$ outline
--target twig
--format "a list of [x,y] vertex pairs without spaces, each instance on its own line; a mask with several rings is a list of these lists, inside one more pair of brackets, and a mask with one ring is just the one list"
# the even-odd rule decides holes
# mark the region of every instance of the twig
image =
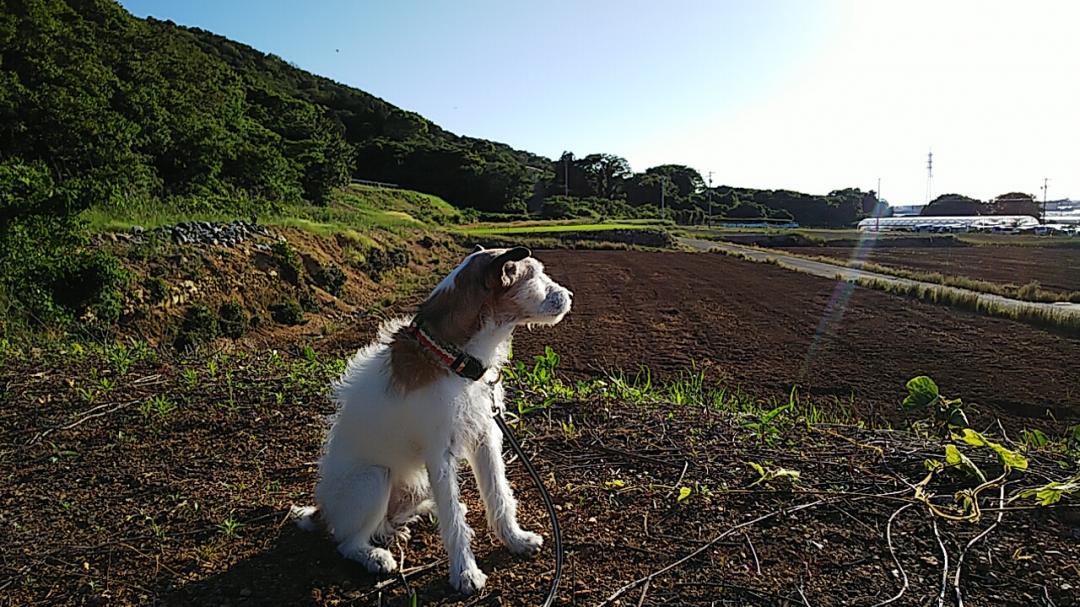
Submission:
[[646,596],[651,584],[651,580],[647,580],[643,586],[641,594],[637,603],[637,607],[641,607],[644,603]]
[[932,518],[933,530],[938,543],[941,549],[943,558],[943,562],[941,586],[937,601],[938,607],[943,607],[947,589],[949,565],[949,561],[948,552],[942,540],[940,535],[936,518]]
[[880,607],[892,603],[901,598],[906,591],[909,585],[909,580],[895,552],[892,541],[891,530],[892,523],[898,515],[912,505],[910,504],[900,507],[889,519],[886,528],[886,537],[889,550],[894,562],[899,570],[902,577],[903,585],[898,594],[882,602],[875,604],[874,607]]
[[789,509],[775,511],[734,526],[720,534],[704,545],[672,563],[644,577],[633,581],[623,586],[610,595],[596,607],[602,607],[611,603],[626,592],[643,583],[649,582],[654,578],[681,565],[707,550],[724,538],[742,529],[784,513],[792,513],[819,505],[827,500],[820,499],[812,502],[805,503]]
[[[1001,521],[1004,514],[1004,510],[999,510],[998,515],[994,523],[981,533],[969,541],[959,555],[956,570],[954,576],[954,589],[957,607],[963,607],[962,591],[960,586],[961,576],[964,560],[969,549],[976,543],[986,536],[998,526]],[[999,504],[1003,505],[1005,500],[1005,484],[1003,483],[999,489]]]
[[675,489],[679,487],[688,469],[689,464],[689,460],[685,460],[683,466],[682,471],[677,480],[669,491],[665,496],[665,500],[669,498],[673,493]]
[[105,405],[100,405],[92,409],[88,410],[87,414],[66,425],[53,427],[43,431],[31,439],[27,444],[31,445],[35,444],[53,432],[59,430],[67,430],[75,427],[91,419],[107,415],[141,401],[141,398],[119,404],[108,410],[89,413]]
[[757,575],[759,576],[762,574],[760,564],[756,550],[748,534],[744,532],[743,534],[746,541],[749,546],[754,562]]
[[799,594],[802,601],[806,607],[812,607],[802,590],[801,585],[797,585],[796,588]]

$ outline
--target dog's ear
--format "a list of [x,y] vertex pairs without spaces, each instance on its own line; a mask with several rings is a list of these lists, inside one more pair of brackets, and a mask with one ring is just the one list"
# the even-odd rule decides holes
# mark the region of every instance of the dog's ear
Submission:
[[517,268],[515,262],[520,261],[530,256],[531,252],[528,248],[522,247],[514,247],[501,254],[491,262],[486,279],[486,283],[489,288],[493,288],[499,285],[505,287],[509,287],[513,282],[516,277]]

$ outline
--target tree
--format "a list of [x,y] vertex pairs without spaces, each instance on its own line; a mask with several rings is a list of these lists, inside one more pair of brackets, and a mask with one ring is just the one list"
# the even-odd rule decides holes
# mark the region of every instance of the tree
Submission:
[[921,212],[921,216],[969,216],[990,214],[990,206],[982,201],[959,194],[952,193],[942,195],[936,198],[923,208]]
[[1042,211],[1041,207],[1033,195],[1019,192],[1012,192],[1000,195],[993,199],[990,204],[991,208],[991,213],[995,215],[1028,215],[1040,218]]
[[628,161],[621,157],[610,154],[590,154],[576,163],[584,172],[594,194],[603,198],[614,199],[622,197],[623,191],[623,183],[631,173]]
[[667,164],[649,168],[644,172],[648,175],[666,176],[676,187],[678,196],[685,199],[696,193],[701,192],[705,186],[704,180],[698,171],[685,165]]

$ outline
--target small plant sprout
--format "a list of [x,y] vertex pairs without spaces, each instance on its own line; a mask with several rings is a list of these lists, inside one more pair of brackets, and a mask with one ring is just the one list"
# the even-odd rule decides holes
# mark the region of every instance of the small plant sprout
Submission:
[[194,369],[189,368],[183,370],[181,374],[183,381],[184,385],[188,388],[193,388],[197,385],[198,381],[198,372]]
[[245,525],[230,515],[218,525],[218,528],[221,533],[227,537],[235,538],[239,537],[239,532]]
[[906,387],[909,393],[902,403],[902,408],[909,411],[930,410],[932,417],[938,425],[949,429],[956,428],[964,428],[968,426],[968,420],[963,408],[962,399],[947,399],[942,396],[936,383],[929,376],[917,376],[907,382]]
[[620,489],[626,486],[626,482],[621,479],[613,479],[604,482],[604,487],[610,489]]
[[566,421],[561,422],[561,426],[563,433],[564,437],[569,440],[574,439],[577,435],[578,431],[575,426],[572,417]]
[[685,501],[692,495],[692,491],[689,487],[681,486],[676,497],[676,502],[681,503]]
[[749,485],[751,487],[759,485],[770,486],[774,483],[783,483],[789,486],[793,486],[799,482],[800,478],[800,472],[796,470],[777,467],[772,467],[753,462],[748,462],[748,466],[754,470],[758,475],[757,479]]
[[163,418],[168,415],[176,409],[176,405],[164,395],[156,395],[143,402],[140,406],[140,411],[144,417],[148,417],[153,414]]

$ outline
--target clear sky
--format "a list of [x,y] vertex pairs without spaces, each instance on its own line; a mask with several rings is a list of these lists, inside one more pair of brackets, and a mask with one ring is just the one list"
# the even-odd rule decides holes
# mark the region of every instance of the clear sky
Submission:
[[120,0],[131,12],[207,29],[280,56],[308,70],[364,90],[424,116],[453,132],[495,140],[556,159],[565,149],[580,155],[601,151],[621,155],[638,171],[662,163],[683,163],[713,174],[713,184],[793,189],[816,194],[843,187],[875,188],[880,177],[883,196],[895,204],[923,203],[926,195],[926,153],[934,152],[934,194],[957,192],[985,198],[1016,189],[1041,196],[1043,177],[1049,177],[1049,198],[1080,197],[1080,1],[762,0],[685,2],[472,0],[442,1]]

